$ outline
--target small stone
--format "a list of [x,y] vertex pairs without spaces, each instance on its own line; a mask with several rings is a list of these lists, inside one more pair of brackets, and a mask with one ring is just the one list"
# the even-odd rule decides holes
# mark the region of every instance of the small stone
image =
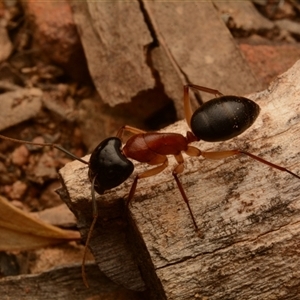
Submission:
[[6,28],[4,28],[0,23],[0,50],[1,48],[0,55],[0,63],[4,61],[11,55],[13,48],[12,44],[8,36]]
[[11,199],[15,200],[19,200],[22,199],[22,198],[25,193],[27,189],[27,185],[23,182],[19,181],[16,181],[13,185],[9,186],[8,185],[6,189],[7,193],[7,196]]
[[286,19],[282,20],[279,20],[274,23],[283,30],[285,30],[295,35],[300,36],[300,24],[296,22]]
[[21,145],[13,151],[12,156],[12,163],[18,166],[22,166],[26,164],[28,161],[29,156],[29,152],[28,148],[24,145]]

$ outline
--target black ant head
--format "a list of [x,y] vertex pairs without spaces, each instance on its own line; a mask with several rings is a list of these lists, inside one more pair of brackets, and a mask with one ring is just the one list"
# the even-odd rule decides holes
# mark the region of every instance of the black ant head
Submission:
[[122,143],[120,139],[115,137],[111,137],[104,140],[98,145],[92,153],[90,158],[89,165],[89,171],[88,175],[91,182],[95,177],[95,184],[94,188],[98,194],[103,194],[105,190],[108,190],[120,185],[122,183],[131,175],[134,169],[134,164],[121,152]]

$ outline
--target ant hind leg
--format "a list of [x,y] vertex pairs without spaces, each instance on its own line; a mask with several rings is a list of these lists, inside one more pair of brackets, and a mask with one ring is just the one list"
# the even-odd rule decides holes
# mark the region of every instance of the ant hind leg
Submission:
[[231,150],[216,152],[201,152],[201,155],[206,158],[211,159],[221,159],[236,155],[244,154],[251,158],[269,166],[273,168],[277,169],[281,171],[286,172],[299,179],[300,179],[300,176],[299,176],[286,168],[276,164],[270,162],[260,157],[246,151],[241,150],[237,149],[233,149],[235,150]]

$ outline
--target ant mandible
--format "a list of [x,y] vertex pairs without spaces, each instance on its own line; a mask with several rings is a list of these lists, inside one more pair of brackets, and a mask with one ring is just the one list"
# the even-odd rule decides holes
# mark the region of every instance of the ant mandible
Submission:
[[[134,169],[134,165],[129,159],[148,164],[155,167],[136,175],[130,189],[127,201],[128,206],[135,193],[137,185],[139,179],[153,176],[163,171],[168,165],[168,155],[173,155],[177,162],[173,169],[172,174],[189,211],[194,228],[198,232],[198,226],[189,204],[188,198],[178,177],[184,170],[184,159],[182,153],[184,152],[189,156],[201,157],[212,159],[222,159],[232,156],[243,154],[271,167],[288,173],[299,179],[298,175],[283,167],[270,162],[244,150],[238,149],[214,152],[205,152],[190,144],[196,141],[218,142],[231,139],[241,134],[253,124],[259,114],[260,108],[256,103],[247,98],[235,96],[226,96],[216,90],[192,84],[184,85],[184,107],[186,120],[191,130],[187,132],[186,136],[176,133],[148,132],[129,126],[124,126],[120,128],[116,136],[108,138],[102,141],[91,154],[89,162],[75,156],[57,144],[47,143],[36,143],[13,139],[0,135],[1,138],[20,143],[54,147],[89,166],[88,176],[91,183],[91,190],[93,209],[93,220],[88,233],[82,265],[82,275],[84,283],[88,286],[84,269],[86,252],[98,215],[98,211],[95,196],[95,191],[101,195],[106,191],[118,186],[128,179]],[[197,90],[213,94],[219,97],[210,100],[203,104],[193,113],[189,96],[189,89]],[[133,133],[122,148],[122,137],[124,130]]]

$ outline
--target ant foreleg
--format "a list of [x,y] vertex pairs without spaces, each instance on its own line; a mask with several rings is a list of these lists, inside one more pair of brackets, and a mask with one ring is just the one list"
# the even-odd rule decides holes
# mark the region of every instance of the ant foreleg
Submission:
[[167,157],[164,162],[160,165],[153,168],[137,175],[136,176],[130,190],[129,195],[127,201],[127,205],[128,207],[135,193],[136,188],[138,180],[142,178],[150,177],[155,175],[161,172],[168,166],[168,162]]
[[244,154],[254,159],[271,167],[288,173],[299,179],[300,179],[300,176],[299,176],[286,168],[283,167],[270,162],[264,159],[246,151],[245,151],[237,149],[233,150],[224,151],[216,152],[201,152],[201,155],[206,158],[211,159],[221,159],[236,155]]

